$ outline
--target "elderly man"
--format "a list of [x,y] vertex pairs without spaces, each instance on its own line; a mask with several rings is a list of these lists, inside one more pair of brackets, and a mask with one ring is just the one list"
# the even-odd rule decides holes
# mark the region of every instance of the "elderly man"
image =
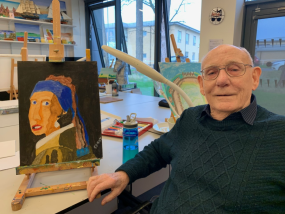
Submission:
[[90,202],[102,190],[111,188],[112,192],[101,201],[103,205],[118,196],[127,185],[160,169],[168,164],[172,166],[171,174],[164,187],[159,197],[153,204],[151,213],[229,213],[234,212],[245,213],[285,213],[285,117],[273,113],[257,105],[256,97],[251,92],[258,87],[261,71],[260,67],[253,67],[251,57],[245,49],[229,45],[222,45],[210,51],[202,61],[202,75],[198,77],[201,92],[206,98],[209,104],[186,109],[171,131],[163,135],[149,144],[135,157],[117,169],[116,173],[102,175],[90,178],[87,189]]

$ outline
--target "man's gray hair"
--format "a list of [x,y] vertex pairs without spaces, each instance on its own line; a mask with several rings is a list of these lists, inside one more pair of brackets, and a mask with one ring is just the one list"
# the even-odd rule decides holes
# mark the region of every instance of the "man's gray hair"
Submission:
[[249,58],[251,62],[251,65],[254,66],[253,61],[253,60],[250,54],[247,50],[248,49],[246,49],[242,47],[238,47],[239,49],[246,53]]
[[[231,45],[229,46],[233,46],[237,48],[238,48],[245,53],[246,53],[251,62],[251,65],[254,66],[253,60],[250,54],[247,50],[248,49],[246,49],[242,47]],[[202,57],[201,61],[201,65],[202,64],[208,53],[206,55]],[[214,49],[218,47],[220,46],[215,47]]]

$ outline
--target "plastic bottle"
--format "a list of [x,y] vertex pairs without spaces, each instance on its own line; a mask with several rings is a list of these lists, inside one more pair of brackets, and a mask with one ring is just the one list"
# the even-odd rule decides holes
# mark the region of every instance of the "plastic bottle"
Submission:
[[136,115],[135,113],[131,113],[129,117],[129,115],[127,115],[127,119],[123,124],[123,163],[124,163],[133,158],[138,152],[138,124],[136,120]]
[[118,96],[118,85],[115,81],[113,84],[112,82],[112,96]]

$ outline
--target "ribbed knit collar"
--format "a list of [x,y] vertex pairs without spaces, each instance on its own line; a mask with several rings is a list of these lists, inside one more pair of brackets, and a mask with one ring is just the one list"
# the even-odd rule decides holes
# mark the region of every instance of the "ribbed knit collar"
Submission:
[[[238,112],[236,112],[232,114],[227,117],[229,119],[233,119],[239,115],[241,114],[242,117],[245,122],[250,125],[253,125],[253,123],[256,117],[257,111],[257,104],[255,95],[252,94],[251,98],[251,102],[250,105]],[[205,107],[201,113],[202,114],[198,117],[200,118],[205,115],[206,115],[212,118],[210,109],[210,105],[209,104],[205,106]]]

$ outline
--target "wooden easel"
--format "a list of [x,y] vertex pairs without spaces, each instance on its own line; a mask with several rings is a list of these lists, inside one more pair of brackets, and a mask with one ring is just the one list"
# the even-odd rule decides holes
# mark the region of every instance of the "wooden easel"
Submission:
[[[78,161],[63,163],[47,164],[43,165],[18,167],[16,169],[16,174],[25,174],[25,177],[22,182],[16,193],[16,194],[11,203],[12,210],[15,211],[20,210],[22,207],[26,197],[36,196],[49,194],[67,192],[77,190],[83,190],[87,188],[87,181],[69,183],[49,186],[43,187],[30,188],[32,184],[35,177],[36,173],[45,172],[64,170],[82,168],[91,168],[92,176],[98,174],[97,168],[100,164],[100,161],[96,159],[92,160]],[[57,38],[56,44],[50,46],[50,61],[57,62],[64,62],[64,49],[61,45],[60,37]],[[52,5],[53,9],[53,13],[54,27],[53,25],[54,32],[57,32],[54,36],[58,36],[60,31],[55,31],[55,27],[60,28],[59,19],[59,0],[53,0]],[[86,49],[86,61],[90,61],[90,49]],[[101,194],[99,194],[95,197],[97,198],[101,197]],[[27,52],[27,48],[23,50],[25,51],[20,53]]]
[[[17,91],[15,88],[14,83],[13,85],[14,79],[14,70],[17,66],[17,64],[14,59],[11,59],[11,72],[10,89],[9,91],[10,95],[10,100],[14,99],[13,98],[17,99],[18,98]],[[22,61],[28,61],[28,52],[27,45],[28,33],[26,32],[24,32],[24,44],[22,48],[21,49],[21,55]]]
[[[184,56],[181,50],[182,49],[177,48],[177,46],[174,35],[172,33],[170,36],[172,43],[176,58],[177,63],[178,62],[182,62],[181,61],[180,57],[183,56]],[[165,62],[170,62],[169,58],[165,58]],[[190,59],[188,58],[186,58],[186,62],[190,63]]]

